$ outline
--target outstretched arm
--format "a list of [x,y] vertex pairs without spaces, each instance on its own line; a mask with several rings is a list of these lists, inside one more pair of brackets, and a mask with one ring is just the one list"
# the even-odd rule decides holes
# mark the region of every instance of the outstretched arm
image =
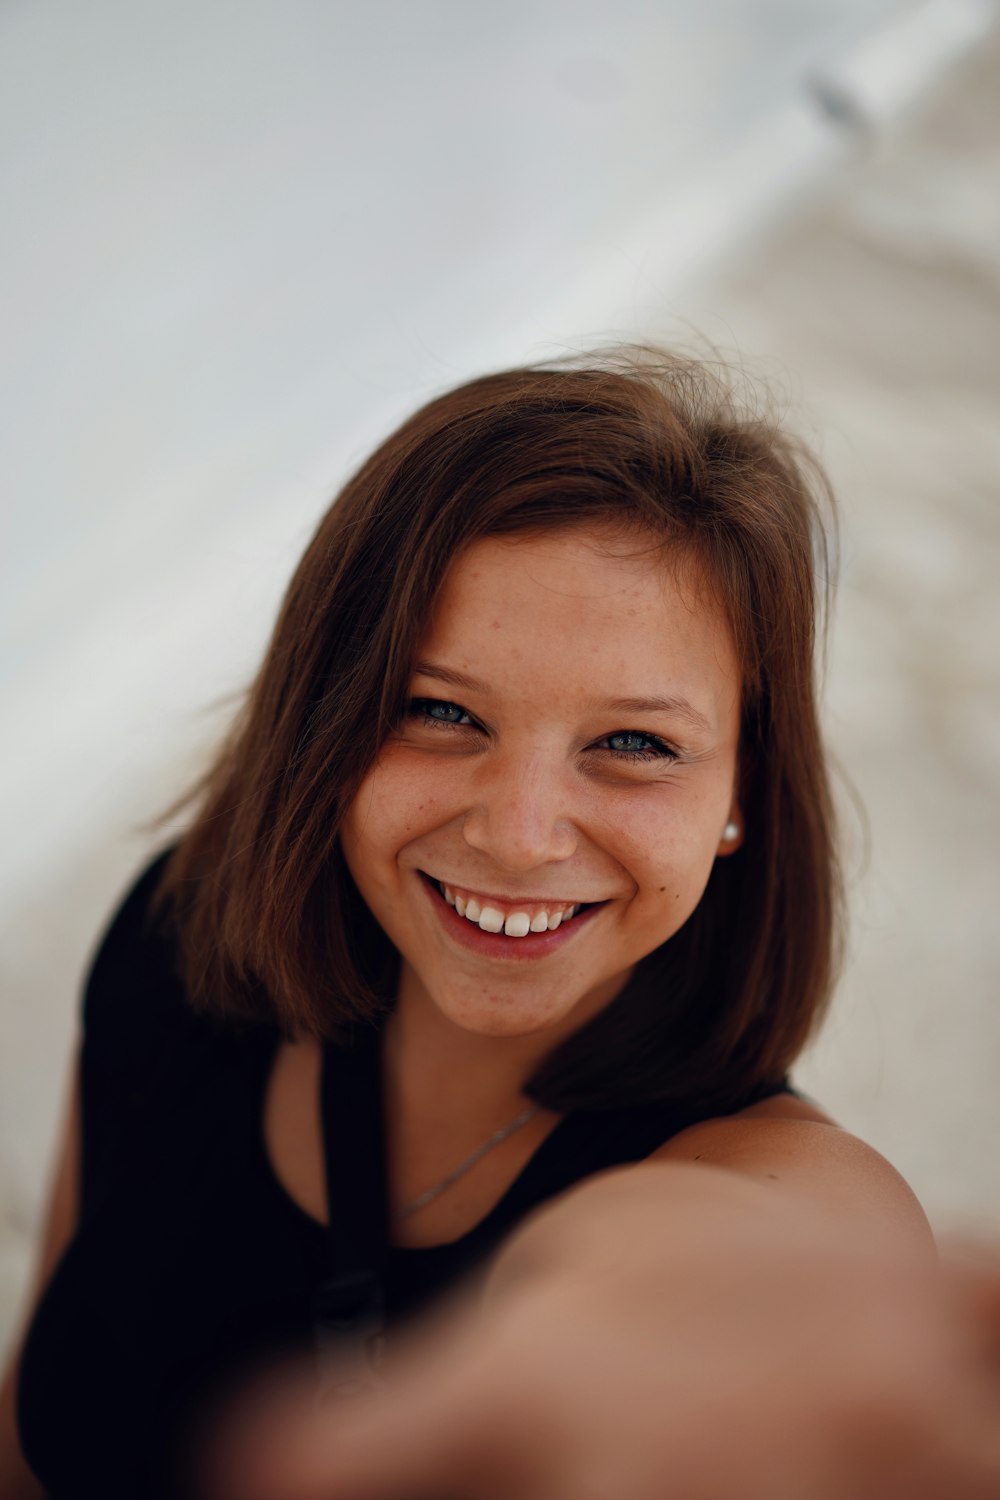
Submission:
[[[239,1450],[219,1495],[261,1500],[442,1500],[663,1500],[813,1500],[994,1500],[1000,1486],[1000,1385],[957,1307],[913,1195],[877,1154],[833,1128],[795,1122],[747,1121],[699,1126],[659,1159],[589,1180],[539,1212],[512,1238],[496,1262],[484,1300],[417,1334],[396,1360],[380,1393],[319,1411],[276,1406]],[[680,1159],[694,1145],[701,1162]]]

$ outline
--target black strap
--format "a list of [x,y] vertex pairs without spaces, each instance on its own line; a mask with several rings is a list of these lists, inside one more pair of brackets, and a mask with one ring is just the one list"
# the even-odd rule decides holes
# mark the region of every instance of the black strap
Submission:
[[322,1083],[322,1115],[329,1226],[329,1273],[313,1299],[314,1338],[321,1378],[327,1389],[356,1390],[375,1381],[384,1341],[384,1279],[388,1248],[388,1221],[381,1077],[381,1034],[375,1026],[360,1029],[350,1046],[325,1046]]

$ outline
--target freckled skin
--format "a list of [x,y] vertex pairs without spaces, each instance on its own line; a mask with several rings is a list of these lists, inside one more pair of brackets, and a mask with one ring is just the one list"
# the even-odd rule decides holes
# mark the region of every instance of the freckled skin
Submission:
[[[741,839],[722,840],[727,820],[742,821],[735,795],[740,709],[737,661],[727,623],[691,562],[657,551],[645,556],[608,534],[576,528],[535,537],[489,538],[477,542],[453,562],[420,645],[419,659],[475,676],[487,691],[473,693],[418,674],[411,679],[410,696],[458,706],[468,718],[445,727],[408,716],[363,782],[341,830],[345,860],[363,897],[401,955],[399,1007],[431,1005],[454,1025],[483,1036],[543,1035],[548,1044],[573,1030],[618,994],[638,961],[674,934],[699,902],[716,856],[733,853]],[[463,950],[444,931],[418,873],[422,871],[476,892],[607,904],[569,942],[545,959],[510,964]],[[681,696],[709,720],[709,729],[695,729],[674,713],[608,711],[596,699]],[[650,735],[678,749],[678,757],[629,761],[609,735]]]

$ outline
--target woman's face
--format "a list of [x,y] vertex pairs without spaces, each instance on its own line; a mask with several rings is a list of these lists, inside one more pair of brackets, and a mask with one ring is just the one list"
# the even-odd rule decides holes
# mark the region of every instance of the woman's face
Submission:
[[345,860],[365,901],[401,956],[399,1004],[432,1006],[456,1026],[481,1035],[562,1037],[619,994],[637,962],[673,935],[697,907],[716,857],[738,848],[743,833],[724,837],[729,820],[742,824],[735,794],[741,695],[736,657],[727,623],[693,562],[649,538],[650,552],[597,530],[577,528],[540,535],[488,538],[472,545],[451,565],[413,666],[408,713],[363,782],[341,831]]

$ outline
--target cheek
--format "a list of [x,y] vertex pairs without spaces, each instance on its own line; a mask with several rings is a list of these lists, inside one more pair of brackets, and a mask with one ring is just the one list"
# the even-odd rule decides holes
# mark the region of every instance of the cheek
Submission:
[[376,768],[365,778],[347,812],[340,830],[340,841],[344,859],[356,885],[370,905],[385,885],[384,867],[387,860],[391,860],[398,838],[394,824],[398,823],[394,799],[386,793],[384,778]]
[[437,826],[448,816],[448,783],[440,777],[428,776],[426,770],[403,763],[395,755],[385,755],[365,779],[347,813],[342,830],[342,841],[348,862],[359,856],[390,859],[409,842]]
[[705,810],[689,797],[674,795],[672,789],[656,788],[656,794],[618,800],[612,808],[605,809],[602,822],[610,847],[616,846],[640,867],[681,869],[700,860],[708,843],[715,844],[719,832],[705,815]]
[[682,909],[686,918],[698,903],[709,878],[716,854],[724,810],[696,808],[661,798],[639,799],[608,825],[609,847],[636,884],[641,907],[653,921],[671,916]]

